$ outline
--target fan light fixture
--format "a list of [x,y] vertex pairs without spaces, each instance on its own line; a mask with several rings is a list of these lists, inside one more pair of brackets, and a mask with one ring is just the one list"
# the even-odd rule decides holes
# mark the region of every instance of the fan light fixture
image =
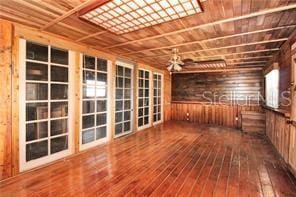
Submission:
[[179,51],[177,48],[173,48],[172,51],[171,60],[170,58],[168,66],[167,68],[169,72],[174,72],[178,71],[177,72],[182,70],[182,67],[181,66],[185,64],[181,61],[181,58],[179,54],[178,55]]

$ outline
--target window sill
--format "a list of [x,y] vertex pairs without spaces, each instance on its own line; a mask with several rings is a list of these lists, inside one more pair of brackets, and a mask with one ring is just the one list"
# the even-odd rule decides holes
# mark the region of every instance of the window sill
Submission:
[[286,110],[273,108],[265,105],[262,106],[262,107],[267,110],[272,111],[281,115],[285,117],[286,118],[290,118],[290,112]]

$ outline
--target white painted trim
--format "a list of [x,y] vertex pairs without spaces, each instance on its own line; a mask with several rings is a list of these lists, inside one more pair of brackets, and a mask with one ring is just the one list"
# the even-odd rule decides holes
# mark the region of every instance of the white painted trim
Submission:
[[[68,50],[69,56],[68,70],[69,74],[69,82],[64,84],[68,84],[68,99],[65,99],[68,104],[68,117],[62,117],[58,119],[68,118],[68,133],[63,135],[68,135],[68,149],[58,152],[59,153],[50,154],[50,149],[48,149],[48,155],[31,161],[26,162],[26,117],[26,90],[25,92],[26,84],[26,39],[20,39],[19,44],[19,94],[19,137],[19,167],[21,172],[49,163],[53,161],[58,160],[69,155],[73,152],[74,148],[72,138],[73,140],[73,123],[74,119],[72,117],[74,113],[72,111],[73,109],[74,99],[73,95],[76,95],[73,91],[73,77],[75,76],[70,73],[76,72],[74,71],[75,59],[75,52]],[[51,120],[50,115],[50,106],[48,106],[48,112],[49,112],[47,120]],[[49,56],[50,58],[50,53],[51,45],[47,45],[48,49]],[[52,65],[49,58],[46,65]],[[45,102],[51,102],[50,98],[50,94],[48,94],[48,100]],[[47,139],[50,144],[50,136],[48,136]],[[50,88],[48,89],[49,93],[50,93]],[[47,74],[50,76],[50,73]],[[50,80],[50,77],[47,79]]]
[[[155,72],[152,74],[156,74],[161,76],[161,120],[157,121],[158,122],[153,122],[153,125],[155,125],[163,123],[164,119],[164,75],[163,73]],[[154,95],[152,95],[152,96],[154,100]],[[154,104],[153,102],[153,106],[154,108]],[[154,87],[153,88],[154,90]],[[153,115],[154,117],[154,114]]]
[[[130,63],[127,61],[120,60],[116,60],[115,64],[118,65],[129,68],[134,69],[134,64]],[[116,73],[116,70],[115,71]]]

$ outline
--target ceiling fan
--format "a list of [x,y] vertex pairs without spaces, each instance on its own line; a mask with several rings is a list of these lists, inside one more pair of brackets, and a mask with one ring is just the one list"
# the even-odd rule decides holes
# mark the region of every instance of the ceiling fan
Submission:
[[210,68],[211,69],[225,68],[227,66],[225,60],[222,59],[210,60],[195,61],[192,59],[186,59],[182,60],[181,56],[179,55],[179,51],[177,48],[173,48],[172,50],[172,54],[167,67],[168,71],[172,73],[173,72],[178,72],[182,70],[183,69],[187,71],[189,70]]

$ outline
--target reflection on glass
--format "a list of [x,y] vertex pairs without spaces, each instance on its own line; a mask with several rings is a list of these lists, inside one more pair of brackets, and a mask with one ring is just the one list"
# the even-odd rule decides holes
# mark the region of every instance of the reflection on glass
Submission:
[[84,144],[94,141],[94,137],[95,137],[94,133],[94,129],[87,129],[89,130],[82,131],[82,144]]
[[37,142],[29,144],[26,145],[26,161],[29,161],[43,157],[48,155],[48,140],[44,140],[44,141]]
[[105,86],[107,83],[107,74],[105,73],[97,73],[97,85],[101,86]]
[[95,109],[95,101],[83,101],[83,106],[82,108],[83,114],[89,113],[93,113]]
[[37,44],[30,42],[27,41],[26,44],[26,59],[36,60],[40,61],[44,61],[47,62],[48,60],[48,46]]
[[51,62],[54,63],[68,65],[68,51],[56,48],[53,48],[52,46],[51,51]]
[[48,104],[46,103],[27,103],[26,106],[26,121],[39,120],[43,119],[47,119],[48,117]]
[[97,59],[97,70],[107,72],[107,60],[102,59],[98,58]]
[[62,82],[68,82],[68,68],[64,67],[56,66],[51,66],[51,81]]
[[89,69],[93,69],[94,71],[95,67],[95,58],[90,56],[84,55],[83,66],[83,67]]
[[64,117],[68,115],[68,102],[52,102],[51,105],[51,118]]
[[50,135],[53,136],[65,133],[69,132],[68,131],[68,123],[67,119],[62,119],[58,120],[51,120],[50,125]]
[[97,112],[102,112],[107,111],[107,101],[105,100],[98,100],[97,103]]
[[95,72],[89,71],[83,71],[83,83],[87,84],[88,85],[95,85]]
[[95,96],[95,87],[93,86],[83,86],[83,98],[94,98]]
[[96,90],[96,97],[106,98],[107,96],[106,87],[97,87]]
[[98,139],[105,138],[107,133],[107,129],[106,126],[102,126],[104,127],[100,127],[96,129],[96,139]]
[[26,100],[47,100],[48,98],[48,84],[34,83],[26,83]]
[[104,125],[108,122],[107,121],[106,113],[102,113],[104,114],[97,114],[96,119],[96,123],[97,127],[99,125]]
[[26,80],[32,80],[43,81],[47,81],[48,79],[48,66],[46,64],[42,64],[38,63],[27,62],[26,65]]
[[120,124],[116,124],[115,127],[115,134],[117,135],[122,133],[122,123],[118,123]]
[[61,136],[63,137],[59,137],[51,139],[51,154],[55,153],[68,149],[68,136]]
[[82,119],[82,127],[83,129],[93,127],[95,126],[95,120],[94,115],[89,115],[87,116],[83,116]]
[[56,100],[68,99],[68,85],[58,84],[51,84],[51,99]]
[[39,139],[44,138],[48,136],[48,122],[46,121],[42,122],[32,123],[26,124],[26,140],[27,142],[30,141]]

